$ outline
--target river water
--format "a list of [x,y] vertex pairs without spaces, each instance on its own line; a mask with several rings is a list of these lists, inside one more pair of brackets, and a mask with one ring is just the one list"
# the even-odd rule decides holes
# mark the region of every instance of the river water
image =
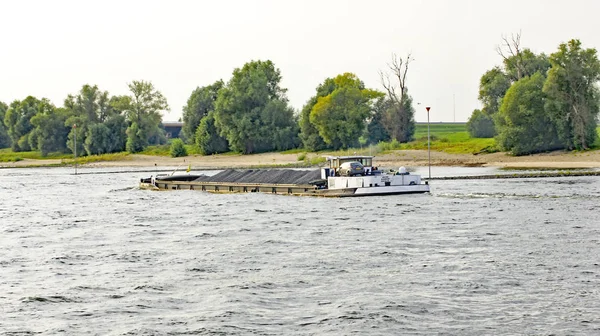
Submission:
[[74,177],[72,169],[0,169],[0,335],[195,335],[407,335],[599,335],[600,327],[600,177],[492,180],[432,181],[432,194],[337,199],[251,194],[214,195],[197,191],[154,192],[137,189],[137,181],[151,173],[132,172],[93,174],[102,171],[89,169]]

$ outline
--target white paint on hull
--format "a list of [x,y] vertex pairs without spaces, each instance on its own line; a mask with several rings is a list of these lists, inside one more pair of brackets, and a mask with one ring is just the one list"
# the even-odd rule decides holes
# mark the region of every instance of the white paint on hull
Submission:
[[365,188],[357,188],[354,195],[359,196],[375,195],[392,194],[400,194],[419,193],[423,193],[430,192],[430,186],[427,184],[420,184],[418,185],[390,186],[369,187]]

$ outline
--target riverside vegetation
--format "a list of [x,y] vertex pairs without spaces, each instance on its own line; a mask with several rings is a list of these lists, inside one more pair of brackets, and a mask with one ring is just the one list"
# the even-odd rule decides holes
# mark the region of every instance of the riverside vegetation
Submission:
[[489,70],[481,77],[479,95],[483,108],[474,111],[468,123],[469,133],[475,137],[488,138],[495,137],[499,149],[521,155],[561,149],[570,150],[586,150],[594,147],[598,136],[596,131],[600,101],[600,93],[597,85],[600,78],[600,65],[596,49],[584,49],[579,39],[560,44],[557,51],[548,56],[544,53],[536,54],[529,49],[520,47],[520,33],[509,39],[504,37],[504,46],[498,48],[498,53],[503,59],[503,65]]
[[[455,154],[474,154],[495,151],[496,146],[494,138],[471,138],[464,123],[432,123],[430,127],[431,139],[431,147],[433,151]],[[415,140],[405,143],[400,143],[396,141],[381,142],[375,145],[335,151],[331,150],[325,150],[317,152],[309,152],[302,148],[290,149],[280,153],[285,154],[296,154],[298,163],[287,166],[294,167],[305,167],[318,166],[324,162],[323,155],[345,155],[349,153],[355,153],[365,155],[373,155],[386,154],[398,150],[407,150],[414,149],[427,150],[427,124],[417,124],[415,130]],[[0,162],[13,162],[28,159],[51,159],[60,160],[60,162],[49,166],[71,165],[75,163],[81,164],[111,161],[127,161],[133,157],[127,152],[94,155],[90,155],[73,160],[73,154],[62,154],[54,153],[44,157],[37,151],[20,152],[16,153],[8,149],[0,149]],[[139,154],[161,157],[172,157],[170,144],[163,145],[151,145]],[[184,146],[189,156],[201,155],[194,144],[185,144]],[[218,155],[223,156],[236,156],[240,154],[231,151]],[[276,163],[261,163],[260,166],[268,167],[281,165]],[[593,148],[600,148],[600,141],[598,140]],[[35,162],[27,166],[37,166]],[[600,138],[600,126],[597,130]],[[39,164],[45,166],[49,164]]]
[[[125,159],[129,153],[177,156],[225,153],[298,152],[300,160],[311,164],[304,152],[332,153],[367,150],[372,154],[401,149],[427,149],[427,130],[425,125],[415,125],[412,97],[408,94],[407,75],[412,56],[403,58],[394,56],[387,72],[380,72],[383,91],[369,88],[353,73],[345,73],[323,80],[301,111],[294,111],[289,104],[285,88],[280,87],[281,73],[271,61],[252,61],[235,70],[227,82],[221,81],[193,90],[183,110],[181,139],[167,140],[160,112],[169,109],[166,99],[149,81],[133,81],[128,84],[130,95],[111,96],[94,85],[85,85],[76,93],[67,97],[62,106],[57,107],[47,99],[30,96],[7,104],[0,102],[0,149],[0,162],[50,158],[71,162],[75,152],[79,155],[78,162]],[[479,97],[483,105],[482,110],[475,110],[467,124],[431,124],[431,150],[458,154],[506,151],[519,155],[558,149],[583,150],[598,148],[597,121],[600,97],[597,86],[600,75],[600,63],[595,49],[583,49],[580,41],[573,40],[559,46],[559,50],[548,57],[520,47],[520,34],[498,51],[503,58],[503,67],[495,67],[481,77]]]

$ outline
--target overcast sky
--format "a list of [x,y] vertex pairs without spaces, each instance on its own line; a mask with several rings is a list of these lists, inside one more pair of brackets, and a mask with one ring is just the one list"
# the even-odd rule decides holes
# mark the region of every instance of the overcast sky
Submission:
[[177,120],[191,92],[198,86],[208,85],[219,79],[229,80],[232,70],[251,60],[272,60],[282,73],[282,86],[288,88],[288,96],[293,107],[299,110],[314,93],[316,86],[326,78],[345,72],[355,73],[368,87],[381,89],[378,71],[386,68],[393,52],[403,57],[410,52],[416,60],[409,66],[408,89],[417,104],[416,121],[426,121],[425,105],[431,105],[431,121],[466,121],[474,108],[480,107],[477,97],[479,77],[487,70],[502,62],[495,49],[503,36],[522,31],[522,45],[536,52],[553,53],[559,44],[573,38],[580,38],[585,47],[600,48],[600,1],[588,0],[557,1],[553,0],[453,1],[434,0],[390,1],[174,1],[7,1],[0,2],[0,101],[7,103],[31,95],[48,98],[59,106],[68,94],[77,92],[83,84],[95,84],[112,94],[127,94],[127,83],[133,80],[149,80],[167,97],[171,110],[163,116],[166,121]]

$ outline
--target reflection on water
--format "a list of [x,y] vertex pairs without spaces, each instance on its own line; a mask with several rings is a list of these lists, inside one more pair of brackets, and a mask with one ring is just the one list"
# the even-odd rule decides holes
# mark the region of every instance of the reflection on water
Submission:
[[[152,192],[137,189],[137,181],[148,173],[90,174],[72,176],[72,169],[39,169],[0,170],[0,331],[6,334],[308,334],[448,334],[457,335],[506,334],[600,334],[600,240],[600,177],[502,180],[433,181],[431,195],[332,199],[254,194],[216,195],[194,191]],[[448,170],[449,174],[494,173],[482,168]],[[103,171],[79,169],[84,172]]]

